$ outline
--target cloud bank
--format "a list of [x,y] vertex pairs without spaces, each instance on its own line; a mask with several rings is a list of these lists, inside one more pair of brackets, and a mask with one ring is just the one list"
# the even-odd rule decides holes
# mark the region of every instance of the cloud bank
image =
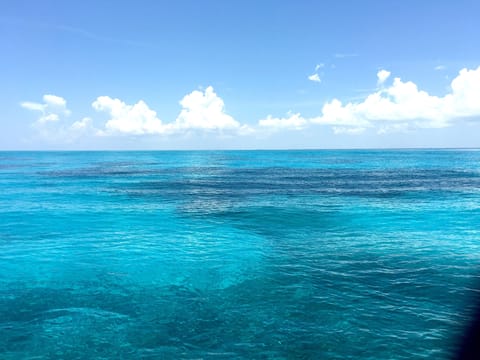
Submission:
[[[336,98],[326,103],[321,110],[321,114],[315,117],[305,118],[296,113],[295,121],[304,124],[308,123],[328,126],[332,126],[335,133],[360,133],[368,128],[377,128],[379,133],[417,128],[439,128],[451,126],[456,120],[480,116],[480,66],[476,69],[462,69],[450,84],[450,92],[442,97],[431,95],[427,92],[419,89],[417,85],[410,81],[403,81],[397,76],[391,84],[385,85],[391,74],[388,70],[380,70],[377,74],[377,82],[380,88],[365,97],[362,101],[342,103],[342,101]],[[273,118],[270,114],[267,119],[258,121],[260,126],[267,124],[266,120],[271,119],[275,120],[268,123],[273,127],[285,127],[292,122],[291,116],[283,118]]]
[[305,117],[298,112],[290,112],[284,117],[269,115],[259,121],[254,125],[243,124],[226,112],[224,101],[210,86],[203,90],[195,90],[184,96],[179,102],[181,108],[177,117],[169,122],[162,121],[154,110],[141,100],[133,104],[128,104],[119,99],[103,96],[97,97],[91,105],[96,112],[107,114],[107,119],[102,122],[97,119],[95,128],[93,118],[83,117],[71,123],[65,122],[71,113],[64,98],[51,94],[43,95],[43,102],[22,102],[20,106],[39,115],[33,125],[44,133],[55,129],[64,136],[68,133],[78,135],[87,133],[99,136],[131,135],[135,136],[148,135],[172,136],[195,132],[204,132],[234,135],[240,135],[278,131],[301,131],[313,126],[330,127],[334,134],[360,134],[369,129],[381,134],[392,132],[410,131],[419,128],[442,128],[450,126],[460,119],[480,117],[480,66],[476,69],[462,69],[451,82],[449,91],[443,96],[436,96],[420,89],[413,81],[404,81],[398,77],[391,79],[391,72],[384,69],[377,72],[377,88],[360,101],[343,102],[336,98],[325,103],[317,116]]
[[[388,123],[407,122],[415,127],[430,128],[448,127],[455,119],[478,116],[480,115],[480,67],[474,70],[462,69],[459,74],[451,83],[451,91],[443,97],[437,97],[419,89],[416,84],[410,81],[403,82],[398,76],[394,79],[392,84],[381,89],[369,95],[362,102],[350,102],[343,105],[339,100],[335,99],[324,105],[321,116],[313,120],[318,123],[325,122],[331,124],[347,124],[351,126],[373,126],[378,123]],[[391,73],[381,70],[378,76],[379,82],[383,84]]]

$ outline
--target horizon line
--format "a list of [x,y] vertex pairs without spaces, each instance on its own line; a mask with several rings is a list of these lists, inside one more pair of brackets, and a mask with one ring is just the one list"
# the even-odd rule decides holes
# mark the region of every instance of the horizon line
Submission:
[[197,151],[257,151],[341,151],[364,150],[480,150],[480,147],[375,147],[371,148],[365,147],[354,147],[350,148],[245,148],[235,149],[215,148],[201,149],[197,148],[189,149],[0,149],[0,152],[148,152],[172,152],[176,151],[180,152]]

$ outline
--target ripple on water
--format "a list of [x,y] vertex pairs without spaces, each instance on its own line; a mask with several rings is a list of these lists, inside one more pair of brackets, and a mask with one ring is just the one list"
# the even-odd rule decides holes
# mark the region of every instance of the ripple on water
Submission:
[[293,358],[372,359],[449,358],[457,337],[475,306],[472,300],[478,296],[479,265],[480,193],[479,152],[457,151],[289,151],[265,152],[0,153],[0,353],[1,359],[36,358]]

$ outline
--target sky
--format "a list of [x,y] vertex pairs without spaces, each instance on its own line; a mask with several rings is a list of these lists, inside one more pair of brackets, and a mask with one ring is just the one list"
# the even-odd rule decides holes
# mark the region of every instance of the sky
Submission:
[[101,1],[6,0],[0,2],[0,150],[269,149],[460,147],[480,147],[480,28],[478,21],[480,2],[474,0],[442,1],[353,1],[270,1],[211,1],[163,1],[147,0]]

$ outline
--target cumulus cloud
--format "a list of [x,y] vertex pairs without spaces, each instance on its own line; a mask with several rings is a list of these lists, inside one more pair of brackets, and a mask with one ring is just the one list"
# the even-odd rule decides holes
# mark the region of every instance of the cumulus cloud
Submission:
[[311,81],[320,83],[321,81],[320,77],[319,77],[318,73],[315,73],[307,77]]
[[100,134],[129,134],[133,135],[154,134],[162,134],[166,132],[167,128],[157,116],[156,112],[150,109],[146,103],[141,100],[133,105],[129,105],[118,99],[114,99],[108,96],[99,96],[91,105],[96,111],[109,113],[110,118],[105,124],[105,130]]
[[364,127],[369,125],[368,121],[363,120],[356,117],[352,109],[353,105],[351,104],[343,105],[339,99],[335,99],[330,102],[326,103],[323,107],[321,116],[315,117],[310,119],[310,122],[319,124],[324,125],[331,125],[359,127]]
[[224,102],[215,92],[213,87],[209,86],[204,91],[196,90],[184,96],[180,103],[182,108],[176,120],[165,124],[158,118],[157,113],[153,110],[142,100],[133,105],[129,105],[118,99],[114,99],[107,96],[100,96],[92,103],[92,107],[97,111],[109,113],[110,118],[105,124],[104,128],[97,133],[101,135],[128,134],[133,135],[156,134],[167,134],[187,132],[191,130],[212,131],[220,131],[224,132],[233,131],[239,134],[244,134],[253,131],[249,126],[241,124],[225,112]]
[[167,123],[163,122],[151,108],[142,100],[132,105],[108,96],[100,96],[91,104],[96,111],[107,113],[108,118],[99,129],[94,127],[91,118],[83,118],[70,124],[60,121],[66,116],[70,115],[65,98],[54,95],[43,95],[43,102],[22,102],[21,107],[40,114],[34,126],[39,130],[61,129],[64,133],[71,132],[81,137],[86,134],[109,135],[137,135],[184,134],[193,131],[214,131],[224,134],[249,134],[256,131],[304,130],[310,126],[318,125],[331,127],[334,134],[359,134],[370,129],[380,134],[403,131],[410,131],[420,128],[440,128],[449,126],[459,119],[480,117],[480,66],[476,69],[462,69],[451,82],[449,91],[442,96],[430,94],[411,81],[405,81],[398,77],[390,80],[391,72],[381,69],[377,74],[378,86],[376,90],[364,96],[363,100],[344,102],[336,98],[325,103],[316,117],[305,117],[298,113],[289,113],[284,117],[266,116],[252,127],[240,123],[227,113],[223,99],[217,95],[211,86],[203,90],[195,90],[183,97],[180,102],[181,109],[176,119]]
[[381,69],[377,74],[377,82],[380,86],[382,84],[388,79],[391,74],[391,72],[386,70]]
[[[319,116],[310,118],[303,118],[299,113],[286,118],[275,118],[270,116],[259,122],[259,126],[264,127],[291,129],[300,128],[309,123],[331,126],[336,134],[343,133],[358,134],[369,128],[376,128],[379,134],[396,131],[406,131],[416,128],[440,128],[450,126],[455,120],[463,118],[480,117],[480,66],[476,69],[462,69],[457,76],[451,83],[451,91],[442,97],[436,96],[418,88],[414,82],[408,81],[402,81],[399,77],[395,77],[391,85],[382,87],[376,91],[366,96],[362,101],[342,103],[339,99],[333,99],[324,105]],[[390,71],[382,70],[377,73],[378,83],[383,85],[390,75]]]
[[88,134],[92,134],[96,131],[90,118],[84,118],[78,121],[72,122],[67,120],[71,113],[67,106],[67,102],[63,97],[47,94],[42,97],[43,103],[29,102],[22,102],[20,105],[24,108],[31,111],[37,112],[39,115],[35,122],[30,125],[35,131],[35,138],[51,144],[69,144]]
[[43,99],[43,103],[29,102],[23,102],[20,104],[23,108],[40,113],[36,123],[42,124],[50,122],[58,122],[62,116],[68,116],[72,113],[68,110],[66,101],[64,98],[54,95],[49,94],[45,94],[42,99]]
[[410,122],[416,127],[431,128],[448,127],[453,120],[466,117],[480,116],[480,67],[474,70],[462,69],[459,74],[451,83],[451,92],[442,97],[437,97],[419,89],[416,84],[410,81],[404,82],[398,77],[394,79],[393,84],[369,95],[361,102],[350,102],[343,105],[339,100],[335,99],[324,105],[321,116],[313,120],[313,122],[329,124],[344,124],[357,127],[373,126],[374,123],[391,122]]
[[286,118],[276,118],[269,115],[266,119],[259,120],[258,125],[262,128],[268,128],[274,130],[286,129],[290,129],[301,130],[307,125],[308,121],[302,117],[299,113],[294,114],[290,114],[290,116]]
[[242,126],[234,118],[226,113],[223,100],[215,93],[213,87],[209,86],[203,91],[195,90],[185,96],[180,102],[182,109],[175,122],[172,126],[176,129],[191,129],[214,130],[227,130],[238,129]]

